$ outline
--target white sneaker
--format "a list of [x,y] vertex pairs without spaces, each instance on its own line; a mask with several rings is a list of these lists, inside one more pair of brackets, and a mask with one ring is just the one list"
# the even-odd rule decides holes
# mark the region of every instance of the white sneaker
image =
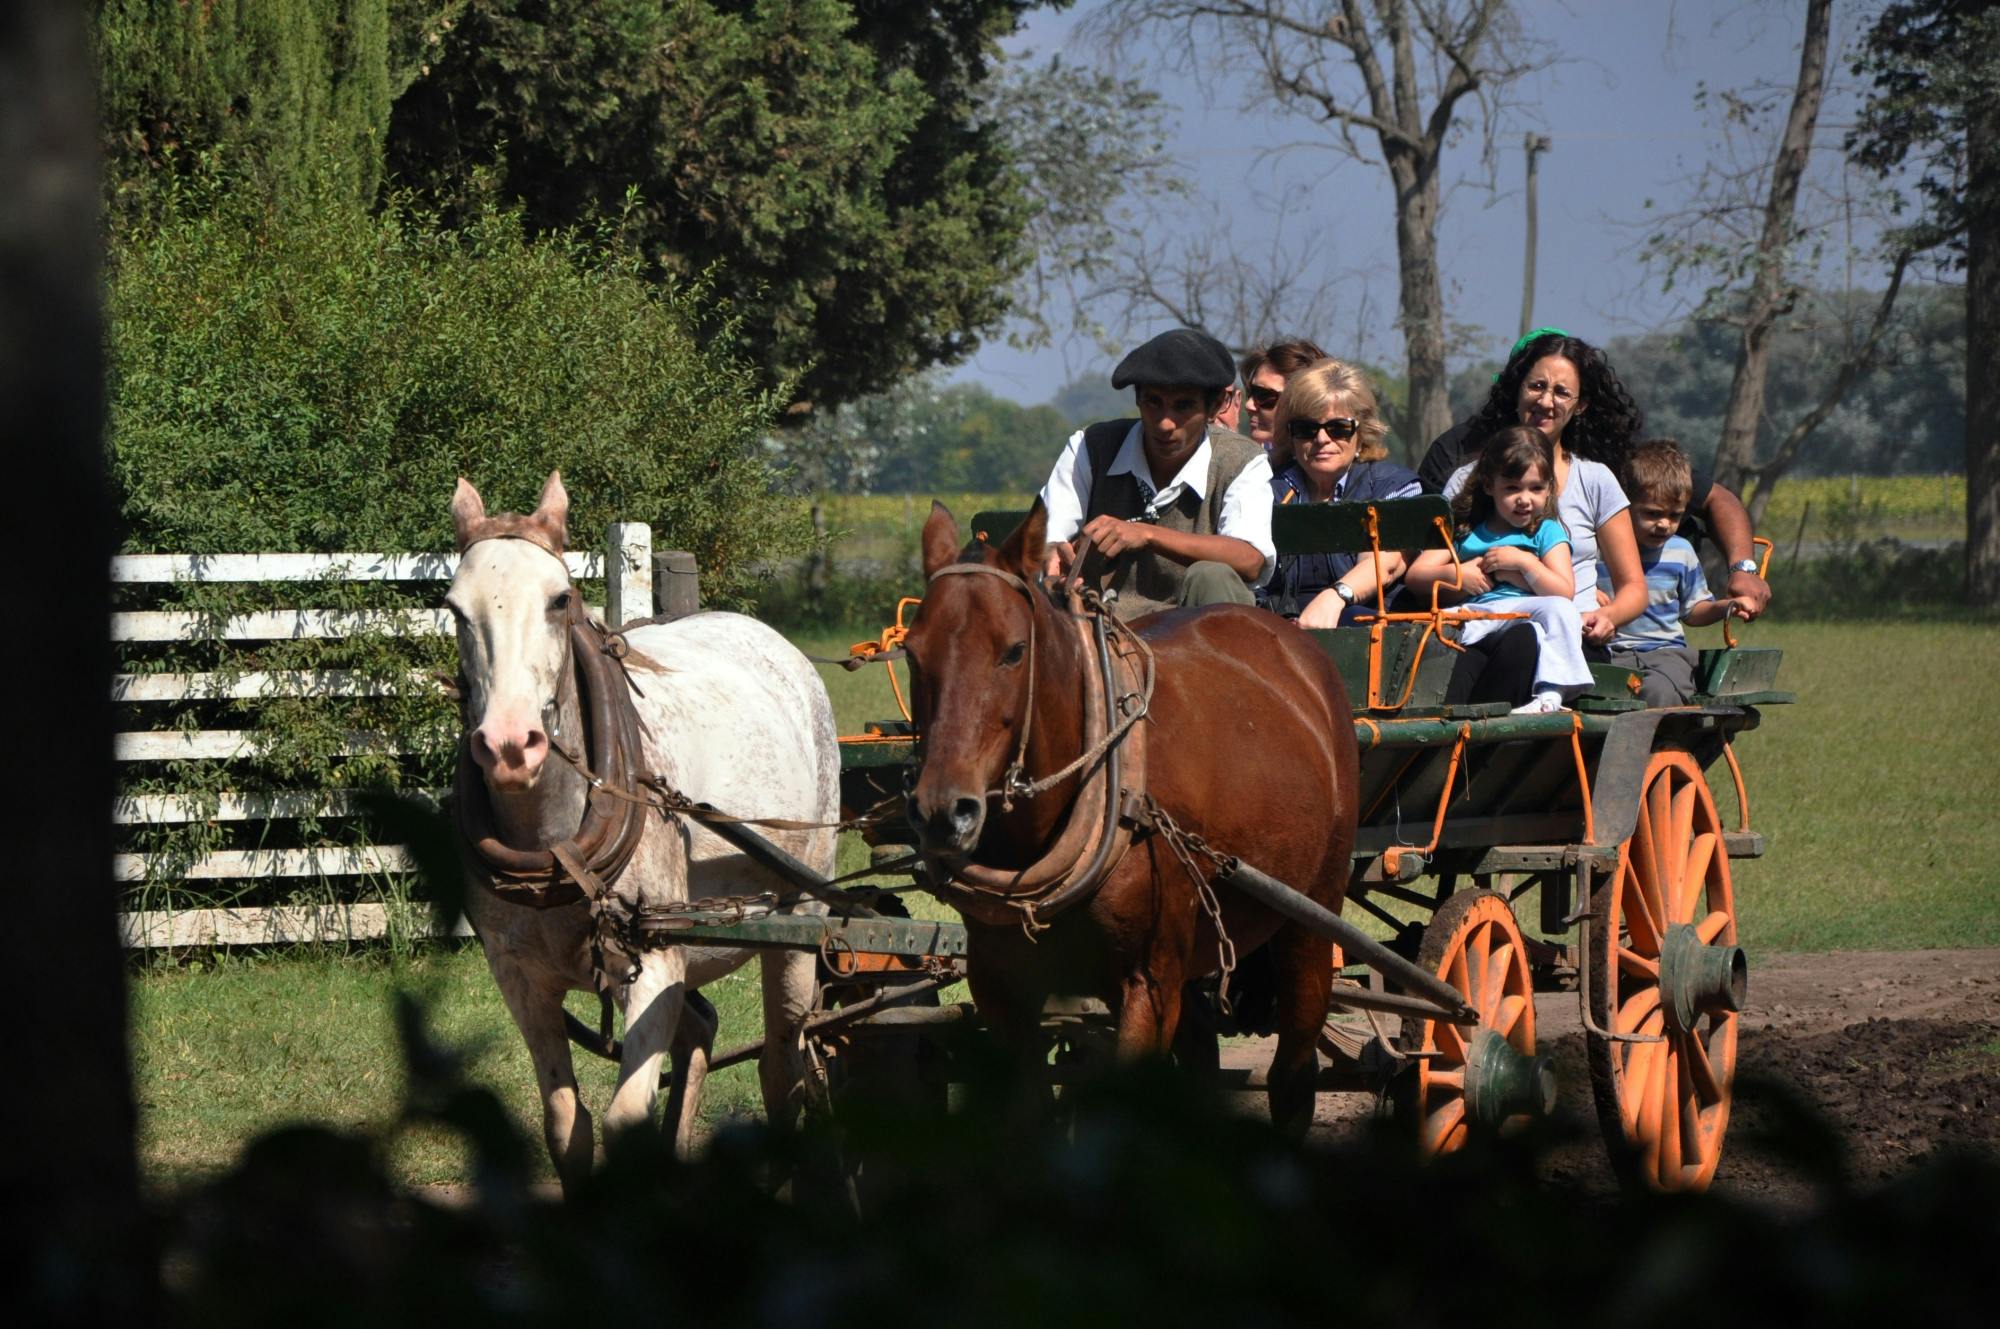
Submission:
[[1562,695],[1555,691],[1543,691],[1538,693],[1528,702],[1511,710],[1510,714],[1524,715],[1556,713],[1565,709]]

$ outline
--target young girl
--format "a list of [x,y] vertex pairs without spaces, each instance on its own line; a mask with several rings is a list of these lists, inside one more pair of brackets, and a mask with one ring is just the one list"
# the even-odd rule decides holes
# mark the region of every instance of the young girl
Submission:
[[[1556,516],[1552,458],[1546,439],[1532,427],[1515,426],[1490,435],[1470,476],[1451,504],[1466,608],[1528,614],[1537,636],[1539,652],[1532,698],[1514,713],[1556,712],[1591,683],[1591,676],[1582,652],[1581,621],[1572,599],[1575,590],[1568,533]],[[1452,553],[1435,548],[1422,553],[1410,569],[1408,581],[1420,586],[1453,580]],[[1471,643],[1521,620],[1481,618],[1462,626],[1459,641]]]

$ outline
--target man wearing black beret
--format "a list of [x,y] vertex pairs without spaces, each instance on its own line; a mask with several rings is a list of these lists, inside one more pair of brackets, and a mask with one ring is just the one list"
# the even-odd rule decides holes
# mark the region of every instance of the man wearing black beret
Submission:
[[[1267,578],[1275,557],[1271,537],[1271,472],[1263,448],[1212,420],[1235,379],[1235,365],[1222,343],[1194,329],[1177,329],[1155,337],[1126,356],[1111,376],[1113,388],[1132,387],[1139,416],[1093,424],[1071,436],[1040,495],[1048,514],[1048,575],[1098,577],[1108,568],[1119,614],[1128,619],[1159,610],[1213,603],[1254,604],[1253,588]],[[1075,567],[1078,545],[1089,545],[1084,567]]]

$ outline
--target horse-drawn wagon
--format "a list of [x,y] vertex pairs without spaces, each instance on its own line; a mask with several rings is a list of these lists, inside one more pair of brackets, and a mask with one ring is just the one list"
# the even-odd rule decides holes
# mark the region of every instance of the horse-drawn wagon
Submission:
[[[1502,704],[1446,705],[1453,614],[1436,608],[1309,635],[1338,669],[1354,727],[1353,830],[1343,912],[1259,870],[1263,847],[1150,816],[1128,788],[1122,807],[1107,793],[1092,814],[1125,839],[1170,841],[1212,916],[1225,984],[1233,961],[1215,897],[1248,900],[1338,948],[1312,1075],[1317,1089],[1374,1090],[1411,1117],[1426,1152],[1454,1150],[1471,1135],[1553,1109],[1552,1062],[1536,1045],[1536,994],[1571,993],[1579,1003],[1598,1114],[1614,1163],[1626,1177],[1663,1189],[1700,1189],[1713,1177],[1724,1144],[1748,969],[1738,937],[1729,863],[1762,853],[1732,741],[1790,695],[1774,690],[1779,652],[1729,647],[1701,652],[1697,694],[1687,706],[1647,710],[1628,671],[1597,666],[1594,687],[1567,712],[1515,716]],[[836,1075],[876,1038],[892,1035],[906,1052],[911,1036],[981,1019],[970,1003],[938,1004],[937,993],[962,977],[979,928],[905,917],[879,885],[841,892],[725,817],[704,824],[834,908],[824,917],[698,906],[670,920],[674,932],[708,942],[817,949],[829,995],[807,1027]],[[923,871],[904,801],[925,753],[907,712],[841,741],[843,815],[865,822],[880,873],[904,872],[962,908],[984,902]],[[1419,500],[1277,511],[1273,529],[1282,552],[1411,548],[1450,543],[1443,501]],[[1086,644],[1094,622],[1103,714],[1077,763],[1112,764],[1146,712],[1152,684],[1130,671],[1113,680],[1105,614],[1071,600]],[[1053,995],[1038,1018],[1063,1046],[1083,1046],[1110,1026],[1104,1003]],[[1175,1051],[1199,1062],[1215,1027],[1215,996],[1191,990]],[[1314,813],[1274,796],[1287,772],[1271,770],[1269,786],[1238,791],[1279,818]],[[980,513],[971,526],[990,549],[1024,514]],[[1739,815],[1726,827],[1709,788],[1709,772],[1727,770]],[[904,631],[905,600],[896,627],[855,654],[860,663],[891,656]],[[1012,914],[1030,944],[1043,924],[1034,905]],[[994,796],[1028,792],[1017,763]],[[715,1058],[716,1066],[755,1054],[754,1045]]]

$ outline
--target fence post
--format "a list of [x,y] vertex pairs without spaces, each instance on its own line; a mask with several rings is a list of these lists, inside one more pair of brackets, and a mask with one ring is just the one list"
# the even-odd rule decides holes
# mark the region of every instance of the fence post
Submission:
[[634,618],[649,616],[653,600],[653,564],[650,527],[647,523],[614,522],[609,526],[605,566],[607,589],[606,616],[608,626],[615,629]]
[[661,615],[694,613],[699,609],[698,569],[696,558],[690,551],[663,551],[654,555],[654,587],[656,612]]

